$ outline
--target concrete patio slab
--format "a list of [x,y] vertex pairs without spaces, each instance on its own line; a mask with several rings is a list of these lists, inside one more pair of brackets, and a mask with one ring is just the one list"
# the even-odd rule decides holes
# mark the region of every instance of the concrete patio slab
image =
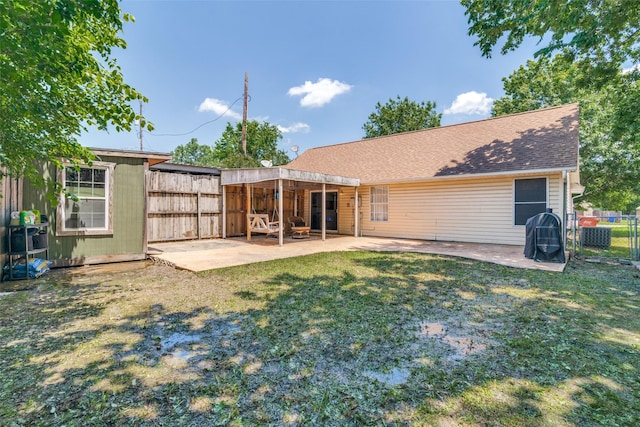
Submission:
[[259,236],[249,242],[243,239],[217,239],[182,242],[154,243],[149,246],[149,255],[154,261],[168,264],[183,269],[195,272],[299,256],[322,252],[366,250],[371,251],[412,252],[447,255],[479,260],[512,267],[562,272],[566,264],[536,262],[524,257],[522,246],[445,242],[387,238],[339,236],[330,236],[323,242],[318,235],[304,241],[287,238],[283,246],[278,246],[278,240]]

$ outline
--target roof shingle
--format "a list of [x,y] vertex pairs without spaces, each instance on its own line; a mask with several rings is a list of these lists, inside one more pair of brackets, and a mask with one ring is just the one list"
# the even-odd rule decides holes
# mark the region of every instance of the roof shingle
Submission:
[[578,170],[578,104],[571,104],[562,106],[461,124],[445,126],[308,149],[285,167],[289,168],[359,178],[362,183],[405,181],[412,181],[441,177],[546,170]]

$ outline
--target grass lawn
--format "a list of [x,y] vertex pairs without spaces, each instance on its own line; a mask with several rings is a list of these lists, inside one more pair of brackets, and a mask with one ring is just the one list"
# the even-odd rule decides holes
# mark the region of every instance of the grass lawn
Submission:
[[640,425],[640,272],[627,266],[571,261],[564,274],[522,270],[455,258],[421,254],[348,252],[328,253],[195,274],[155,265],[124,272],[77,274],[77,270],[57,270],[33,283],[33,288],[0,296],[0,426],[174,425],[197,426],[230,425],[390,425],[627,426]]

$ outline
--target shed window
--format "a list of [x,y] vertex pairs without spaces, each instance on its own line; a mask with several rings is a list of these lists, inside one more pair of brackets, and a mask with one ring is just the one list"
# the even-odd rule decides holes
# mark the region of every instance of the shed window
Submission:
[[56,231],[57,235],[96,234],[112,234],[111,218],[113,170],[115,165],[106,163],[101,163],[90,166],[82,166],[78,168],[68,166],[60,171],[59,178],[64,187],[65,192],[69,194],[60,201],[57,212]]
[[515,206],[514,211],[514,225],[525,225],[527,220],[537,214],[545,212],[547,207],[547,178],[535,178],[533,179],[519,179],[515,180],[514,193]]
[[371,187],[370,200],[370,220],[376,222],[384,222],[388,221],[388,186],[378,186],[376,187]]

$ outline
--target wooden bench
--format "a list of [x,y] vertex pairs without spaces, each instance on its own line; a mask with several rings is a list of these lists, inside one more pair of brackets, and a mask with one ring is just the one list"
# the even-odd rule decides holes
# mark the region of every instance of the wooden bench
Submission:
[[248,225],[247,238],[249,240],[251,240],[251,233],[262,233],[267,235],[266,237],[272,236],[275,237],[279,237],[280,225],[280,221],[275,221],[271,222],[268,214],[247,214]]

